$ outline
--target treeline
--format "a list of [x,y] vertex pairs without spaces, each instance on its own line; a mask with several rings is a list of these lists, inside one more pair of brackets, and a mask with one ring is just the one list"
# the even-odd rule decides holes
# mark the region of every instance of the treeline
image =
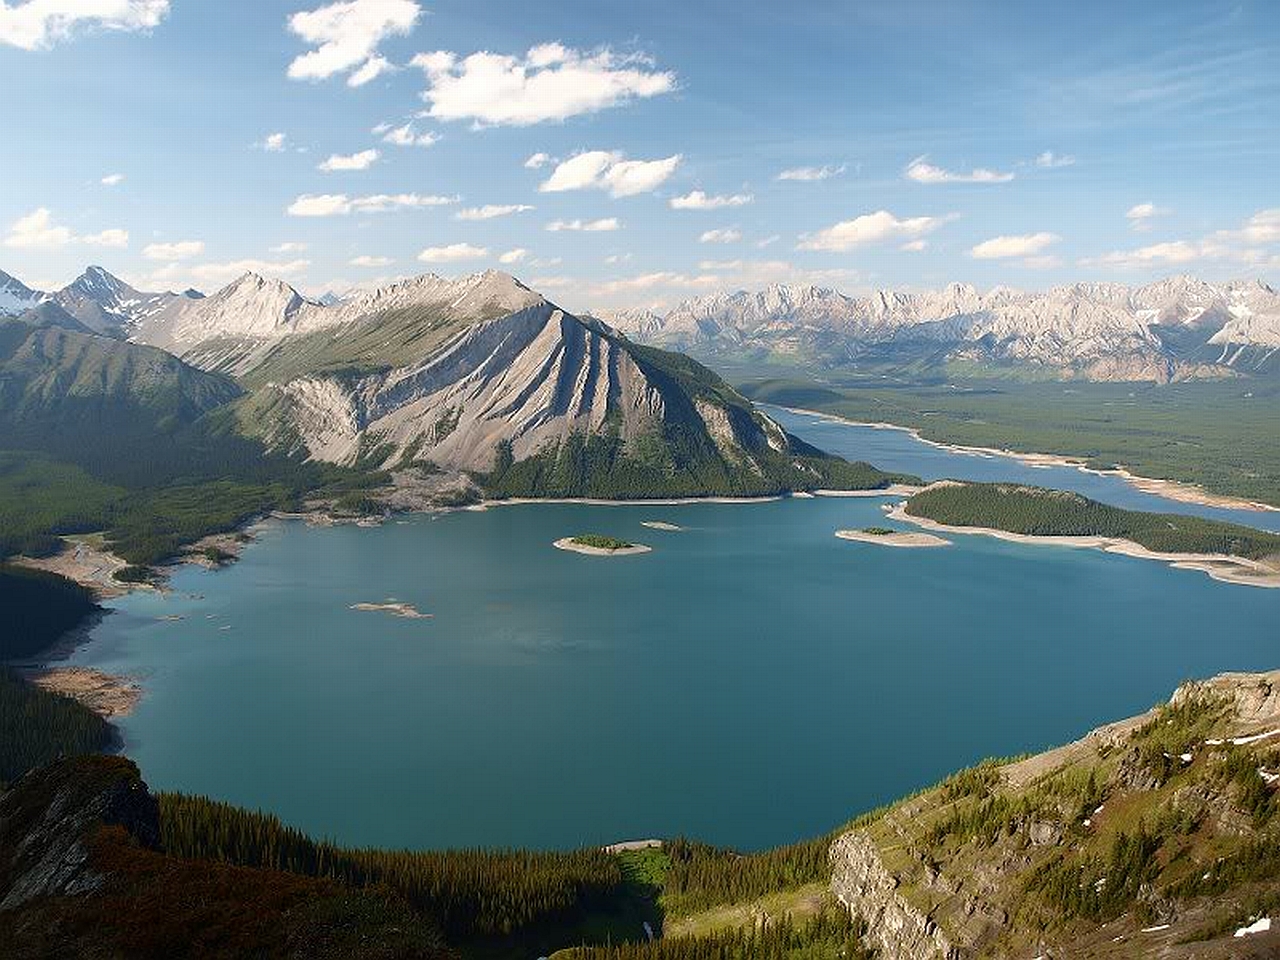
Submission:
[[667,842],[663,848],[668,860],[663,887],[663,903],[670,914],[685,915],[720,904],[753,899],[769,893],[798,887],[810,883],[827,881],[831,874],[828,856],[832,835],[824,836],[756,853],[743,854],[681,838]]
[[882,488],[896,482],[919,482],[917,477],[883,472],[865,462],[848,462],[802,445],[800,455],[788,456],[772,450],[753,451],[751,455],[759,469],[727,462],[709,440],[682,424],[666,424],[661,434],[637,439],[627,446],[616,429],[603,434],[575,433],[529,457],[516,462],[509,442],[500,443],[492,471],[477,478],[490,497],[594,498],[622,500],[673,497],[753,497],[819,489],[861,490]]
[[1097,536],[1127,539],[1155,552],[1233,555],[1255,560],[1280,554],[1280,536],[1239,525],[1185,515],[1131,511],[1104,504],[1074,493],[1022,485],[991,483],[966,483],[936,486],[914,495],[907,503],[907,513],[948,525],[991,527],[1015,533],[1039,536]]
[[99,609],[88,590],[71,580],[52,573],[0,563],[0,609],[3,613],[4,627],[0,631],[0,662],[33,657],[53,646],[66,632],[76,627]]
[[802,960],[871,960],[873,953],[862,944],[865,926],[851,919],[850,912],[836,905],[828,907],[807,921],[797,921],[788,915],[766,925],[722,931],[702,936],[689,936],[613,945],[575,948],[565,954],[573,960]]
[[624,879],[617,857],[596,848],[564,853],[515,850],[396,851],[345,848],[312,839],[274,817],[203,798],[178,794],[160,794],[162,846],[171,855],[217,861],[251,867],[269,867],[314,877],[331,878],[360,888],[379,885],[393,889],[415,908],[436,921],[451,941],[510,935],[526,927],[574,921],[622,892]]
[[43,766],[59,757],[99,752],[110,748],[115,740],[115,731],[106,721],[75,700],[48,692],[27,682],[8,670],[0,669],[0,787],[15,780],[31,769]]

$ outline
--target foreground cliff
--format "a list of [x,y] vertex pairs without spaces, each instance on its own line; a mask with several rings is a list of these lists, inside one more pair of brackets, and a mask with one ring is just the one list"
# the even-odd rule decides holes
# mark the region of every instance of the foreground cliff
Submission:
[[831,847],[832,891],[867,927],[867,939],[883,960],[985,957],[1198,957],[1272,957],[1280,953],[1280,819],[1274,785],[1280,777],[1280,671],[1264,674],[1229,674],[1181,686],[1168,704],[1133,719],[1100,728],[1076,743],[1013,763],[980,765],[901,803],[869,824],[839,836]]

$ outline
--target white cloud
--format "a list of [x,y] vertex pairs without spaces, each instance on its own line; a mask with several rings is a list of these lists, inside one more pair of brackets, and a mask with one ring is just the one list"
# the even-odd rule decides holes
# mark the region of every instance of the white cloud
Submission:
[[655,70],[650,60],[635,54],[616,54],[607,48],[585,53],[552,42],[531,48],[524,57],[478,52],[462,58],[446,50],[416,56],[412,62],[426,73],[428,85],[422,96],[429,105],[427,114],[440,120],[471,120],[478,125],[529,125],[592,113],[639,98],[649,98],[675,89],[675,75]]
[[76,235],[72,229],[55,223],[52,213],[48,208],[41,207],[13,222],[3,242],[5,246],[18,249],[55,250],[77,242],[95,246],[122,248],[128,245],[129,233],[125,230],[116,228],[104,230],[98,233],[80,236]]
[[832,252],[841,252],[860,246],[893,240],[908,241],[921,238],[937,229],[951,217],[932,217],[926,216],[900,219],[888,211],[882,210],[837,223],[830,227],[808,235],[803,235],[797,249]]
[[388,125],[381,125],[381,129],[375,127],[373,132],[383,134],[383,141],[400,146],[416,146],[425,147],[430,146],[438,141],[439,137],[430,131],[419,134],[414,131],[412,123],[407,123],[399,127],[393,128]]
[[1125,216],[1130,222],[1131,229],[1137,232],[1144,232],[1150,229],[1153,219],[1169,215],[1172,211],[1167,208],[1159,207],[1153,203],[1148,202],[1134,205],[1126,212]]
[[1196,244],[1185,241],[1176,241],[1156,244],[1128,251],[1116,251],[1105,255],[1095,261],[1085,261],[1117,266],[1130,267],[1154,263],[1179,264],[1190,262],[1199,259],[1201,255],[1200,247]]
[[308,247],[307,243],[290,241],[284,242],[270,248],[269,252],[278,254],[283,253],[292,253],[305,251]]
[[778,174],[776,179],[780,181],[787,181],[810,182],[825,180],[845,173],[846,165],[842,164],[838,166],[825,165],[821,166],[805,166],[783,170]]
[[498,205],[490,204],[482,206],[462,209],[455,214],[455,219],[463,221],[481,221],[503,217],[518,213],[534,210],[532,205],[516,204]]
[[392,72],[396,69],[392,63],[383,57],[374,55],[348,77],[348,85],[352,87],[362,86],[384,73]]
[[121,173],[114,173],[103,177],[100,181],[101,184],[107,186],[117,186],[125,180],[125,175]]
[[735,228],[720,228],[706,231],[701,234],[699,238],[699,243],[730,243],[740,241],[742,236],[739,230]]
[[253,146],[268,152],[284,152],[287,138],[285,133],[281,132],[275,132],[265,136],[262,141],[257,142]]
[[524,162],[523,166],[528,169],[539,169],[552,161],[553,158],[548,154],[544,152],[538,152],[529,156]]
[[536,277],[530,281],[530,286],[536,290],[559,288],[563,288],[575,285],[576,281],[569,277],[559,276],[544,276]]
[[80,28],[121,31],[145,31],[157,26],[169,12],[170,0],[29,0],[14,6],[0,1],[0,42],[31,51],[50,48],[56,42],[70,39]]
[[669,202],[672,209],[702,210],[711,210],[729,207],[737,207],[752,203],[753,197],[749,194],[719,195],[707,195],[704,191],[696,190],[686,195],[672,198]]
[[615,198],[653,191],[672,175],[683,158],[680,154],[653,161],[625,160],[620,152],[613,151],[586,151],[558,164],[550,177],[539,186],[540,192],[559,192],[584,189],[605,189]]
[[168,243],[152,243],[143,248],[142,255],[145,259],[170,262],[192,259],[204,253],[205,245],[202,241],[179,241]]
[[384,267],[394,262],[392,258],[379,256],[361,255],[349,260],[349,265],[357,267],[370,268]]
[[81,242],[94,246],[116,248],[124,248],[128,246],[129,234],[126,230],[116,228],[104,230],[96,234],[86,235],[79,238]]
[[369,149],[349,155],[332,154],[316,168],[325,172],[352,171],[361,171],[369,168],[379,157],[379,151],[375,149]]
[[615,231],[621,228],[618,218],[603,218],[591,221],[585,221],[578,219],[568,221],[562,220],[552,221],[545,226],[547,230],[553,232],[567,231],[600,232]]
[[321,217],[347,215],[353,213],[376,213],[407,209],[415,209],[453,204],[459,202],[460,196],[449,196],[406,194],[387,195],[382,194],[359,197],[349,197],[344,194],[330,194],[318,195],[302,194],[286,209],[289,215],[303,217]]
[[952,172],[929,163],[926,157],[922,156],[911,161],[904,173],[907,178],[920,183],[930,184],[953,183],[998,183],[1011,181],[1015,178],[1013,172],[1001,172],[985,168],[977,168],[968,173]]
[[899,249],[905,252],[921,252],[925,250],[928,244],[926,240],[922,239],[916,239],[902,244]]
[[1267,250],[1280,243],[1280,208],[1258,210],[1239,229],[1215,231],[1197,241],[1179,240],[1155,244],[1127,251],[1114,251],[1095,258],[1087,258],[1080,261],[1081,265],[1098,264],[1127,268],[1158,264],[1184,264],[1199,260],[1227,260],[1254,265],[1270,262],[1280,266],[1280,257]]
[[756,241],[755,245],[757,249],[763,249],[778,241],[782,237],[778,234],[774,234]]
[[215,289],[227,284],[248,272],[273,277],[285,277],[303,272],[310,266],[310,261],[303,259],[288,261],[266,261],[255,259],[243,259],[221,263],[207,263],[195,265],[172,262],[154,272],[144,280],[139,281],[143,286],[196,287]]
[[456,243],[447,246],[426,248],[418,254],[418,259],[423,262],[432,263],[447,263],[484,258],[490,254],[486,248],[477,247],[467,243]]
[[350,71],[347,81],[349,86],[360,86],[391,67],[390,63],[377,54],[378,47],[387,37],[409,34],[420,15],[420,7],[412,0],[347,0],[292,14],[288,22],[289,30],[315,48],[295,58],[288,67],[288,76],[293,79],[319,80]]
[[501,254],[498,258],[499,262],[505,265],[514,265],[522,262],[528,257],[528,250],[524,248],[515,248]]
[[659,287],[704,287],[717,285],[720,281],[719,277],[712,275],[702,275],[692,276],[666,271],[662,271],[609,281],[597,285],[595,289],[598,295],[607,296]]
[[1076,164],[1076,157],[1067,155],[1058,155],[1051,151],[1045,151],[1036,157],[1034,162],[1037,167],[1049,169],[1064,167]]
[[612,254],[606,257],[604,261],[606,265],[615,265],[628,262],[632,259],[632,253],[625,253],[623,254]]
[[976,259],[1001,259],[1019,257],[1030,257],[1040,254],[1049,246],[1061,239],[1057,235],[1047,232],[1039,232],[1034,234],[999,236],[980,243],[970,249],[969,254]]

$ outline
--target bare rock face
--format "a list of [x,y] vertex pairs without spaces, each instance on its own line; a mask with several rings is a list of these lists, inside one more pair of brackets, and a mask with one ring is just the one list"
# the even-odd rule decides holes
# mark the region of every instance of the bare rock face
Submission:
[[121,825],[144,847],[159,849],[158,806],[132,762],[121,757],[91,756],[65,759],[26,775],[0,797],[0,910],[14,909],[40,897],[78,895],[99,891],[106,879],[91,864],[88,843],[94,831],[104,825]]
[[962,955],[932,920],[896,893],[899,881],[885,866],[874,843],[864,833],[853,831],[838,838],[830,849],[829,856],[833,867],[832,892],[843,904],[864,919],[868,926],[867,938],[884,960],[959,960]]

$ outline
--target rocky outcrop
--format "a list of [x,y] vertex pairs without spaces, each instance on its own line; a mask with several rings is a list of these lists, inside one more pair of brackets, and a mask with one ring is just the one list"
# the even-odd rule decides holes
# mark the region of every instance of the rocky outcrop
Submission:
[[62,760],[24,776],[0,797],[0,911],[14,909],[42,897],[83,895],[101,890],[107,879],[91,862],[90,841],[98,827],[120,825],[143,847],[154,849],[159,847],[158,807],[132,762],[120,757],[90,756]]
[[863,832],[856,830],[842,835],[833,843],[829,854],[832,866],[832,890],[837,899],[866,922],[868,939],[883,960],[958,960],[963,956],[932,919],[910,904],[897,891],[899,881],[885,866],[873,841]]

